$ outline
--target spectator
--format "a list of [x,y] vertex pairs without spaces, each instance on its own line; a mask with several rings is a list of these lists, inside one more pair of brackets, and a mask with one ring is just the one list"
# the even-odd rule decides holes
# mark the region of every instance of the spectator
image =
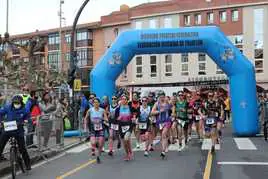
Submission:
[[45,92],[43,95],[42,99],[42,103],[40,105],[42,112],[42,116],[40,120],[41,131],[43,135],[44,139],[43,146],[45,148],[47,148],[48,143],[50,135],[52,128],[52,124],[53,124],[51,120],[50,121],[52,114],[50,114],[56,110],[56,106],[54,105],[52,101],[52,97],[49,94],[49,92]]
[[227,96],[224,102],[225,106],[224,113],[224,121],[228,122],[231,121],[230,116],[230,109],[231,111],[230,104],[230,100],[229,96]]
[[65,115],[67,115],[66,111],[65,106],[66,105],[64,101],[65,101],[64,99],[60,99],[57,103],[56,107],[55,116],[55,122],[56,138],[56,143],[58,147],[61,147],[63,144],[63,139],[62,141],[63,133],[63,119]]
[[3,96],[0,92],[0,108],[2,108],[4,106],[5,102],[5,96]]
[[37,146],[36,145],[32,145],[34,144],[33,139],[34,133],[36,129],[37,121],[38,121],[41,114],[41,111],[38,100],[38,96],[36,95],[36,91],[31,91],[30,93],[30,97],[26,103],[26,107],[25,105],[26,110],[30,113],[30,116],[32,120],[32,123],[28,124],[28,134],[26,138],[26,145],[29,147],[33,148],[37,148]]

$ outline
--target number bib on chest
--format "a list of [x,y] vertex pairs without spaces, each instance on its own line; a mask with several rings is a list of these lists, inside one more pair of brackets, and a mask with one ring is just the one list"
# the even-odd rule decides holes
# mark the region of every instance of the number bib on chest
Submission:
[[14,131],[18,129],[16,121],[11,121],[7,122],[4,122],[4,131],[8,132],[9,131]]
[[130,128],[130,126],[122,126],[121,128],[123,133],[127,132]]
[[209,118],[206,120],[206,124],[210,125],[215,123],[215,119],[213,118]]
[[183,127],[184,127],[186,122],[182,120],[178,120],[178,123]]
[[99,131],[103,129],[103,127],[101,123],[97,123],[99,124],[94,124],[94,129],[95,131]]
[[147,129],[147,123],[139,123],[139,129],[143,129],[143,130]]
[[199,115],[195,117],[197,121],[201,120],[201,115],[200,117]]
[[119,127],[119,125],[117,124],[111,124],[111,129],[118,131]]

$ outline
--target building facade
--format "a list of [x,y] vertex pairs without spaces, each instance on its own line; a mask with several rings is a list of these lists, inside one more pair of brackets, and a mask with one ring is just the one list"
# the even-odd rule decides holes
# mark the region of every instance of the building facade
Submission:
[[[128,20],[124,18],[124,22],[131,22],[130,29],[144,29],[171,28],[195,26],[212,25],[219,26],[233,43],[253,64],[256,70],[257,84],[264,88],[268,89],[268,42],[264,40],[268,34],[268,18],[268,0],[249,0],[245,1],[237,0],[230,0],[226,1],[220,0],[197,0],[193,1],[189,0],[173,0],[163,2],[147,3],[131,8],[126,11],[115,12],[105,17],[105,23],[109,23],[107,19],[113,20],[113,26],[109,30],[103,29],[104,34],[115,29],[116,25],[120,27],[120,18],[114,18],[118,13],[125,17],[128,16]],[[189,53],[183,54],[167,54],[155,55],[157,54],[135,56],[127,68],[127,77],[125,71],[117,81],[118,85],[127,86],[161,86],[165,85],[169,86],[180,85],[190,85],[194,81],[220,81],[224,84],[227,79],[226,75],[217,66],[206,54]],[[106,41],[112,41],[111,36],[107,36]],[[103,24],[103,17],[101,22]]]
[[[255,66],[257,82],[261,87],[268,89],[268,41],[263,40],[268,38],[268,18],[268,0],[171,0],[159,2],[146,3],[130,8],[126,5],[122,5],[119,11],[115,11],[108,15],[102,16],[100,21],[91,23],[78,25],[76,43],[76,47],[78,54],[78,66],[80,70],[83,87],[86,91],[90,85],[89,73],[94,66],[105,52],[112,44],[118,35],[128,29],[142,29],[173,28],[195,26],[214,25],[218,26],[251,62]],[[156,54],[135,56],[117,80],[119,86],[188,86],[193,86],[199,81],[217,81],[226,85],[227,77],[206,54],[198,53],[185,53],[183,54]],[[38,36],[45,38],[47,42],[43,51],[39,53],[38,62],[43,68],[63,72],[67,72],[69,67],[70,53],[70,35],[71,27],[63,27],[61,37],[59,34],[59,29],[54,29],[32,33],[13,36],[12,38],[17,40],[18,43],[23,44],[33,37]],[[18,49],[14,49],[13,55],[15,60],[22,59],[27,61],[27,56],[23,55]]]

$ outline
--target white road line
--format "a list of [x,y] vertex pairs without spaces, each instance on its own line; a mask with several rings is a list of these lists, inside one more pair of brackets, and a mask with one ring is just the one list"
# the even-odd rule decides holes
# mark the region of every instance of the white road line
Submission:
[[[212,143],[211,139],[204,139],[202,143],[202,148],[200,149],[205,150],[211,150],[212,144]],[[220,150],[220,144],[216,144],[215,147],[216,150]]]
[[217,162],[218,165],[257,165],[268,166],[268,162]]
[[239,150],[257,150],[256,146],[254,145],[252,141],[248,138],[234,138],[234,139]]
[[80,153],[84,151],[85,150],[89,149],[91,146],[91,144],[89,143],[85,143],[87,144],[83,144],[71,149],[65,152],[68,153]]

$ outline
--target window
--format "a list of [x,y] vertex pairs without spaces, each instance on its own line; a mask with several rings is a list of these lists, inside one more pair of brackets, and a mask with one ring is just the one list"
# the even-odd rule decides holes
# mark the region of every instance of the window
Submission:
[[263,65],[264,56],[263,52],[263,48],[264,30],[264,9],[254,9],[254,49],[255,67],[256,73],[263,73],[264,70]]
[[89,38],[89,32],[88,31],[84,31],[82,32],[77,32],[77,41],[88,40]]
[[122,77],[126,79],[127,77],[127,66],[123,71]]
[[65,61],[70,61],[70,52],[69,52],[65,54]]
[[196,14],[195,17],[195,23],[196,25],[200,25],[201,23],[201,14]]
[[187,64],[182,64],[181,68],[182,66],[182,69],[181,72],[182,70],[181,75],[184,76],[188,76],[189,75],[188,68],[188,64],[186,63]]
[[142,22],[141,21],[137,21],[135,24],[135,28],[138,29],[142,29]]
[[182,53],[181,56],[181,75],[184,76],[188,76],[189,75],[188,62],[189,61],[188,57],[188,53]]
[[115,27],[114,32],[115,37],[117,37],[119,33],[119,29],[117,27],[116,29]]
[[199,70],[198,75],[206,75],[206,63],[202,62],[203,63],[199,63]]
[[48,55],[48,64],[50,69],[57,70],[59,69],[59,64],[60,54],[57,52],[49,52]]
[[217,64],[216,74],[224,74],[224,73],[218,65]]
[[201,62],[206,61],[206,54],[202,53],[199,53],[198,56],[198,61],[203,61]]
[[234,22],[239,20],[239,11],[237,10],[232,10],[231,15],[232,13],[232,21]]
[[207,18],[208,24],[213,24],[214,22],[214,16],[213,12],[209,12],[208,14],[207,12]]
[[150,56],[150,65],[151,77],[156,77],[157,75],[157,69],[156,56]]
[[78,49],[77,52],[77,66],[81,68],[82,67],[88,66],[92,66],[93,64],[93,50],[90,48],[80,48],[82,49]]
[[184,15],[184,25],[188,26],[189,24],[190,26],[190,15]]
[[151,19],[149,22],[149,27],[154,29],[157,28],[157,21],[155,19]]
[[136,78],[142,78],[143,74],[142,73],[142,56],[138,56],[137,58],[136,56]]
[[68,44],[72,43],[71,42],[71,34],[66,34],[65,37],[65,42]]
[[172,19],[168,17],[167,16],[164,20],[164,27],[167,28],[172,28]]
[[262,69],[263,67],[263,60],[256,60],[255,63],[255,68],[258,69]]
[[51,34],[50,36],[49,34],[48,40],[48,44],[51,45],[59,44],[60,41],[59,36],[58,34]]
[[227,20],[227,15],[226,11],[221,11],[219,12],[220,14],[220,22],[226,22]]
[[165,55],[165,76],[170,77],[168,76],[172,76],[172,55]]
[[181,56],[181,62],[183,63],[188,62],[188,53],[182,53]]

